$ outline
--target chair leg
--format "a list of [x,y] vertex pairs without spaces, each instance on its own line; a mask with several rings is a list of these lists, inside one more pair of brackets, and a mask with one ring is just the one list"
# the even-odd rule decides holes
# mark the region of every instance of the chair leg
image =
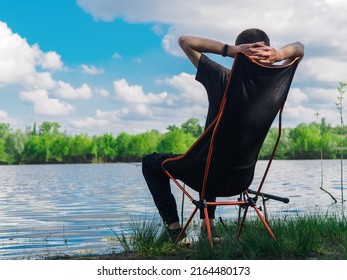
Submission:
[[213,242],[211,230],[211,226],[209,220],[208,212],[207,207],[207,205],[204,205],[204,209],[203,207],[204,213],[205,221],[208,237],[211,249],[213,248]]
[[260,219],[270,235],[273,239],[276,239],[274,234],[266,221],[263,216],[260,212],[258,208],[255,206],[253,206],[253,207],[257,214]]
[[[241,205],[239,205],[238,216],[237,224],[238,226],[239,227],[241,219],[241,215],[242,209]],[[242,199],[243,194],[241,192],[239,199],[240,202]]]
[[195,208],[191,215],[185,224],[185,225],[178,236],[177,237],[175,241],[175,243],[179,240],[184,233],[188,227],[193,218],[196,213],[198,209],[196,206]]
[[243,228],[246,217],[248,211],[249,205],[247,205],[244,211],[244,212],[241,223],[239,223],[237,233],[236,239],[237,238],[238,240],[240,236]]

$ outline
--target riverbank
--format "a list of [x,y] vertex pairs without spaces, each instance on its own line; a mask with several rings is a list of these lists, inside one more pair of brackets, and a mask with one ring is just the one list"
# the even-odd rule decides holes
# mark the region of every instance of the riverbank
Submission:
[[217,223],[217,228],[222,237],[222,241],[216,244],[211,250],[207,239],[198,239],[189,246],[185,245],[174,245],[158,238],[158,227],[153,224],[139,224],[133,228],[133,233],[131,237],[126,239],[122,236],[117,237],[125,250],[120,253],[98,255],[98,254],[63,256],[59,256],[51,259],[80,260],[164,260],[170,259],[175,260],[189,259],[194,260],[203,260],[216,259],[225,260],[229,259],[240,260],[347,260],[347,217],[342,213],[341,215],[331,214],[322,214],[306,215],[302,217],[286,217],[279,219],[275,219],[270,222],[271,227],[276,236],[275,240],[269,237],[259,220],[254,219],[246,222],[244,230],[240,239],[236,241],[235,236],[236,227],[234,222]]

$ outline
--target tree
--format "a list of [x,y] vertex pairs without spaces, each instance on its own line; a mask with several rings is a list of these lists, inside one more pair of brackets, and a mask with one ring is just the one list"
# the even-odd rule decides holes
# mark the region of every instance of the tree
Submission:
[[291,151],[293,158],[302,159],[316,159],[320,158],[320,152],[321,148],[320,141],[320,133],[319,129],[316,125],[312,124],[311,125],[305,124],[300,124],[290,132],[290,137],[292,142]]
[[[278,135],[278,128],[273,127],[269,131],[263,144],[259,155],[259,159],[262,159],[267,160],[270,158],[274,148]],[[282,159],[287,157],[289,153],[290,149],[290,139],[289,134],[290,130],[287,128],[283,128],[281,134],[280,142],[279,142],[275,155],[275,159]]]
[[140,137],[144,138],[143,143],[143,147],[142,156],[156,151],[158,143],[162,137],[160,133],[156,130],[152,130],[141,134]]
[[5,150],[5,140],[1,138],[0,139],[0,164],[6,163],[7,161],[7,156]]
[[30,135],[24,146],[23,153],[23,162],[33,164],[46,163],[47,155],[47,149],[45,144],[42,138],[38,135]]
[[8,123],[0,123],[0,139],[4,139],[9,135],[11,131],[10,126]]
[[[34,133],[36,125],[35,124],[34,129],[32,135],[37,135],[40,137],[42,148],[46,149],[45,150],[45,162],[58,162],[62,161],[64,154],[66,154],[66,144],[65,137],[59,132],[60,124],[55,122],[49,122],[45,121],[40,125],[38,134]],[[59,142],[62,146],[58,147]]]
[[55,122],[50,122],[44,121],[39,128],[39,134],[55,134],[55,135],[59,133],[60,124]]
[[5,144],[7,136],[10,134],[10,128],[9,124],[1,123],[0,124],[0,163],[6,163],[7,161],[7,155],[5,151]]
[[68,161],[74,163],[83,163],[90,162],[92,159],[92,139],[86,134],[82,133],[74,136],[69,139],[69,157]]
[[106,133],[101,136],[95,137],[94,136],[92,141],[93,143],[92,153],[94,157],[97,161],[107,162],[111,162],[115,160],[117,153],[117,147],[116,140],[112,134],[111,134]]
[[130,161],[139,161],[142,157],[144,153],[144,145],[146,140],[140,135],[134,135],[130,137],[130,140],[128,144],[127,153],[127,160]]
[[124,161],[128,160],[127,159],[128,153],[128,147],[130,140],[130,135],[126,133],[122,132],[124,133],[120,133],[116,139],[117,156],[117,160]]
[[47,160],[50,162],[55,162],[57,163],[61,162],[61,163],[68,157],[69,153],[69,138],[67,135],[63,134],[57,134],[51,141],[49,147],[50,154],[50,158]]
[[172,131],[176,129],[179,129],[179,127],[175,125],[169,125],[167,128],[168,131]]
[[7,154],[9,163],[15,163],[17,164],[22,162],[22,157],[27,139],[27,136],[20,131],[21,130],[17,130],[13,133],[11,133],[6,137],[5,144],[5,151]]
[[199,120],[195,118],[191,118],[186,121],[186,122],[181,125],[181,129],[186,133],[190,133],[191,134],[195,137],[197,138],[198,137],[202,134],[203,130],[202,126],[199,124]]
[[171,131],[164,135],[163,139],[159,142],[157,148],[158,152],[162,153],[166,153],[181,154],[187,151],[196,140],[197,139],[191,135],[193,134],[188,133],[188,134],[184,132],[184,131],[180,129],[176,129],[176,130]]

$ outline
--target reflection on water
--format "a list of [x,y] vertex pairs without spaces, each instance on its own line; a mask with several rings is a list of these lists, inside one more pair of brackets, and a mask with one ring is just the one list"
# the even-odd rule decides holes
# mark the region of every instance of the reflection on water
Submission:
[[[159,219],[155,208],[141,172],[141,166],[134,164],[121,164],[59,165],[0,166],[0,259],[27,258],[36,258],[61,254],[106,253],[120,250],[116,237],[114,233],[128,232],[129,220]],[[319,189],[321,185],[321,161],[274,161],[264,187],[263,191],[290,198],[290,204],[268,201],[267,205],[270,215],[274,215],[312,212],[318,210],[329,210],[336,211],[340,204],[334,204],[330,196]],[[324,170],[323,185],[336,199],[341,199],[340,180],[340,161],[324,161]],[[237,209],[230,207],[218,207],[216,215],[226,219],[235,217]],[[265,167],[265,162],[260,161],[257,166],[257,170],[252,187],[256,189],[260,181],[260,175]],[[179,206],[181,202],[181,196],[177,188],[173,187]],[[185,200],[184,210],[188,213],[192,208],[191,203]],[[347,175],[344,171],[344,186],[346,186]]]

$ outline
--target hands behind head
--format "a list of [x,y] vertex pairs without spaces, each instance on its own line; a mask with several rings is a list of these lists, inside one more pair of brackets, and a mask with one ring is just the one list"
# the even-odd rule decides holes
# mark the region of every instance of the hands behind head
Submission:
[[239,52],[242,52],[246,54],[246,55],[260,63],[265,64],[272,64],[278,61],[282,60],[283,59],[278,59],[278,54],[277,50],[269,46],[265,45],[265,43],[263,42],[257,42],[255,43],[238,45]]

